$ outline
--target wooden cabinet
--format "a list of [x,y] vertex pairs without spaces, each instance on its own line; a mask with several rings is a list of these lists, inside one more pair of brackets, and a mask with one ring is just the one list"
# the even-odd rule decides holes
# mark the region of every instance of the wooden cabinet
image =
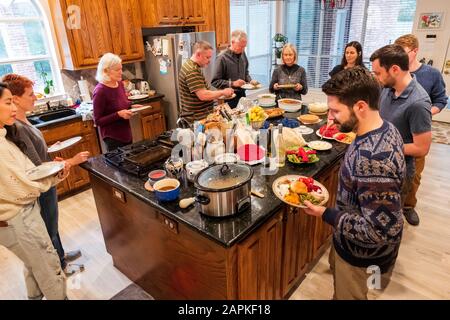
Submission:
[[[320,218],[307,215],[300,209],[292,207],[286,207],[283,220],[283,232],[284,236],[282,282],[282,296],[286,298],[296,285],[298,285],[304,275],[314,264],[316,259],[322,255],[325,250],[332,232],[332,228]],[[330,192],[330,198],[326,207],[334,207],[336,199],[336,193],[340,164],[337,163],[318,179]]]
[[141,27],[141,20],[139,11],[138,0],[49,0],[53,21],[58,39],[58,43],[63,61],[63,68],[72,70],[92,67],[97,65],[102,55],[108,52],[112,52],[120,56],[123,61],[130,61],[143,60],[144,54]]
[[282,211],[277,214],[267,223],[244,241],[237,245],[238,255],[238,299],[247,299],[251,300],[262,299],[281,299],[281,274],[282,238],[283,226],[282,219],[283,213]]
[[142,39],[141,20],[138,0],[106,0],[110,31],[114,40],[112,42],[114,52],[121,57],[124,61],[141,59],[144,55],[144,48],[142,44]]
[[[80,142],[68,148],[56,153],[51,154],[52,158],[59,157],[66,159],[70,158],[82,151],[89,151],[92,157],[93,156],[100,154],[100,151],[95,130],[92,121],[83,122],[80,120],[65,124],[57,125],[53,127],[41,130],[48,146],[58,141],[62,141],[77,136],[81,136],[82,138]],[[57,192],[59,196],[81,188],[90,183],[88,172],[78,166],[71,167],[70,175],[63,181],[57,185]]]
[[193,25],[204,24],[206,19],[206,12],[208,5],[212,0],[141,0],[140,3],[142,14],[142,27],[153,27],[161,25]]
[[161,104],[159,100],[154,102],[148,103],[142,105],[149,105],[152,107],[143,111],[142,111],[140,115],[141,119],[142,133],[142,139],[154,139],[158,136],[166,131],[165,117],[161,109]]
[[214,0],[215,15],[214,30],[216,34],[216,47],[219,49],[223,49],[227,48],[230,44],[230,5],[229,0]]

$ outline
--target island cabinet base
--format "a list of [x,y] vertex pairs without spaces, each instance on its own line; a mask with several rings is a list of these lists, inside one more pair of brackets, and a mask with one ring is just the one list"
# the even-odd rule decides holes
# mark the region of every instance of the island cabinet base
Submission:
[[[156,299],[287,299],[301,282],[306,272],[313,267],[330,242],[331,228],[325,225],[321,219],[308,216],[299,210],[282,205],[260,226],[229,248],[208,237],[204,233],[178,221],[128,192],[124,188],[116,187],[94,174],[90,173],[94,195],[107,250],[112,256],[114,265],[131,280],[140,286]],[[319,179],[333,195],[331,200],[334,204],[337,179],[337,165]]]

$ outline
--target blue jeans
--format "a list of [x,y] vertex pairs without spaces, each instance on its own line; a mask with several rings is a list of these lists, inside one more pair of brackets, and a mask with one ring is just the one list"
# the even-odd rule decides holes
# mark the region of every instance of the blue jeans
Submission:
[[56,187],[52,187],[46,192],[41,194],[38,200],[41,208],[40,212],[50,238],[52,243],[58,254],[61,264],[61,266],[64,270],[66,263],[64,257],[65,253],[63,248],[59,234],[58,227],[58,221],[59,217],[58,208],[58,201],[57,196]]

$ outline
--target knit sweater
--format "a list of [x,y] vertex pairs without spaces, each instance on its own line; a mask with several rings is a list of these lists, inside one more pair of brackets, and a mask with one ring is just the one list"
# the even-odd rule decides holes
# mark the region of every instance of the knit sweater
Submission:
[[31,181],[27,176],[25,172],[29,169],[35,167],[31,160],[26,157],[15,144],[6,139],[6,129],[0,128],[0,217],[0,221],[6,221],[17,215],[23,207],[32,203],[37,200],[41,193],[46,191],[52,186],[61,180],[55,176],[35,181]]
[[381,127],[356,138],[347,151],[341,168],[337,196],[337,209],[327,208],[322,219],[333,226],[333,240],[336,251],[343,259],[353,266],[366,267],[377,264],[384,273],[394,263],[397,256],[403,229],[403,223],[401,199],[401,189],[406,170],[405,163],[402,138],[396,128],[390,123],[385,121]]

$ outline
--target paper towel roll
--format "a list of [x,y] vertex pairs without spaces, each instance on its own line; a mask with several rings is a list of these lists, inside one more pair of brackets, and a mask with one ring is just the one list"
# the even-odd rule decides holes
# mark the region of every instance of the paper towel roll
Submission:
[[84,102],[90,102],[91,100],[88,84],[89,83],[85,80],[82,79],[78,81],[78,85],[79,87],[81,100]]

